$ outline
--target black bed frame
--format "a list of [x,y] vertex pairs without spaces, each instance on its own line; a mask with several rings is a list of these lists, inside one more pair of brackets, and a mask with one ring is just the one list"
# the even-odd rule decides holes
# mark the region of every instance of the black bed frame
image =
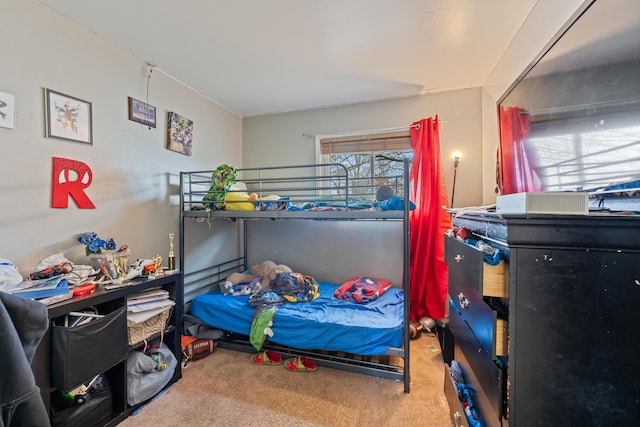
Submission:
[[[287,194],[292,202],[303,203],[326,202],[330,200],[343,204],[346,209],[333,211],[304,211],[282,210],[262,211],[214,210],[206,209],[202,198],[210,191],[212,170],[180,173],[180,232],[179,265],[184,275],[185,325],[205,323],[189,314],[190,302],[195,296],[217,288],[231,273],[245,271],[248,267],[246,252],[248,236],[247,221],[258,219],[302,219],[355,221],[362,220],[402,221],[403,263],[404,318],[403,347],[389,349],[383,356],[363,356],[346,353],[293,348],[270,342],[265,343],[264,348],[274,350],[286,356],[307,356],[323,366],[403,381],[405,394],[410,392],[409,327],[409,297],[410,293],[409,266],[409,204],[405,202],[403,210],[349,210],[349,204],[361,194],[375,195],[374,182],[357,183],[350,180],[341,165],[315,164],[309,165],[238,169],[239,180],[246,184],[248,192],[258,193],[258,202],[262,201],[263,194]],[[218,219],[234,220],[241,228],[243,239],[240,255],[221,262],[195,269],[186,269],[185,250],[185,221],[207,221],[211,224]],[[246,352],[255,352],[247,336],[229,333],[217,341],[220,347]],[[409,164],[405,159],[403,176],[388,180],[400,190],[404,200],[409,200]],[[339,171],[330,176],[325,172],[330,169]]]

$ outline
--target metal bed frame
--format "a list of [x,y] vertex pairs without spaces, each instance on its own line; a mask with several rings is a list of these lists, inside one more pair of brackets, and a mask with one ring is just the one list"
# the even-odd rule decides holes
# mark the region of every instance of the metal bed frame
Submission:
[[[248,269],[246,252],[248,241],[247,220],[266,219],[301,219],[359,221],[363,220],[374,221],[381,220],[402,221],[403,259],[404,322],[402,347],[389,349],[385,355],[371,357],[319,350],[299,349],[266,342],[263,348],[275,350],[285,355],[298,355],[313,358],[319,365],[403,381],[405,394],[410,392],[409,312],[410,278],[409,269],[409,203],[404,203],[404,210],[351,210],[357,194],[365,193],[375,195],[375,188],[381,182],[368,179],[368,183],[355,182],[348,177],[347,170],[342,165],[315,164],[290,166],[238,169],[238,182],[244,182],[248,193],[256,192],[258,196],[257,203],[274,201],[264,198],[266,194],[286,194],[290,203],[301,204],[315,203],[319,204],[334,203],[342,206],[343,210],[318,211],[308,210],[274,210],[268,211],[216,210],[206,209],[203,199],[210,190],[213,170],[180,172],[180,233],[179,266],[184,276],[185,302],[184,319],[185,323],[203,323],[188,313],[191,300],[197,295],[216,288],[231,273]],[[244,254],[217,264],[186,271],[185,266],[185,221],[205,219],[210,222],[217,219],[235,220],[242,231],[242,250]],[[255,352],[247,337],[234,334],[228,334],[217,342],[219,346],[246,352]],[[409,201],[409,164],[405,159],[403,177],[388,178],[385,184],[400,189],[405,201]],[[339,172],[332,175],[326,173],[330,168]],[[403,360],[401,364],[396,363],[398,358]]]

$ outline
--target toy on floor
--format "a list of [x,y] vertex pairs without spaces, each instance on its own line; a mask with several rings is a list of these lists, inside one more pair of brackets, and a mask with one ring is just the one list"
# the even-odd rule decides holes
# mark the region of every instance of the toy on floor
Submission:
[[410,327],[409,325],[410,331],[410,337],[411,339],[415,339],[419,338],[422,334],[423,330],[423,327],[420,322],[412,321],[410,321]]

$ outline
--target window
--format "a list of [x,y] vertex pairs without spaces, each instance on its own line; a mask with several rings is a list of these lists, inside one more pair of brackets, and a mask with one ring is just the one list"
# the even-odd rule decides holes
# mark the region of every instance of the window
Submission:
[[[402,187],[403,162],[405,158],[412,159],[413,153],[409,131],[407,131],[370,134],[361,134],[346,136],[320,138],[320,145],[321,163],[334,164],[339,164],[346,168],[353,197],[370,199],[375,197],[374,190],[382,185],[390,185],[398,195],[405,191]],[[338,166],[330,166],[328,172],[332,175],[336,175]],[[329,190],[331,194],[343,195],[344,189]],[[331,187],[337,187],[337,183],[329,183]]]

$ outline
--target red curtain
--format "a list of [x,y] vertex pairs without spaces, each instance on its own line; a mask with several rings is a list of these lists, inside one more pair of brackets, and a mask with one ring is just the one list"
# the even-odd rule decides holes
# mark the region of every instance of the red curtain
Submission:
[[523,109],[516,107],[500,108],[500,123],[502,159],[502,182],[503,194],[509,194],[521,192],[539,192],[543,190],[540,174],[535,165],[532,154],[526,143],[530,128],[529,114]]
[[414,157],[410,171],[411,188],[410,197],[417,207],[410,213],[410,320],[418,321],[423,317],[427,316],[437,320],[445,317],[445,312],[448,282],[448,269],[444,259],[444,233],[451,228],[451,216],[441,207],[448,206],[445,182],[443,176],[439,130],[440,126],[438,116],[413,123],[410,131],[414,153]]

